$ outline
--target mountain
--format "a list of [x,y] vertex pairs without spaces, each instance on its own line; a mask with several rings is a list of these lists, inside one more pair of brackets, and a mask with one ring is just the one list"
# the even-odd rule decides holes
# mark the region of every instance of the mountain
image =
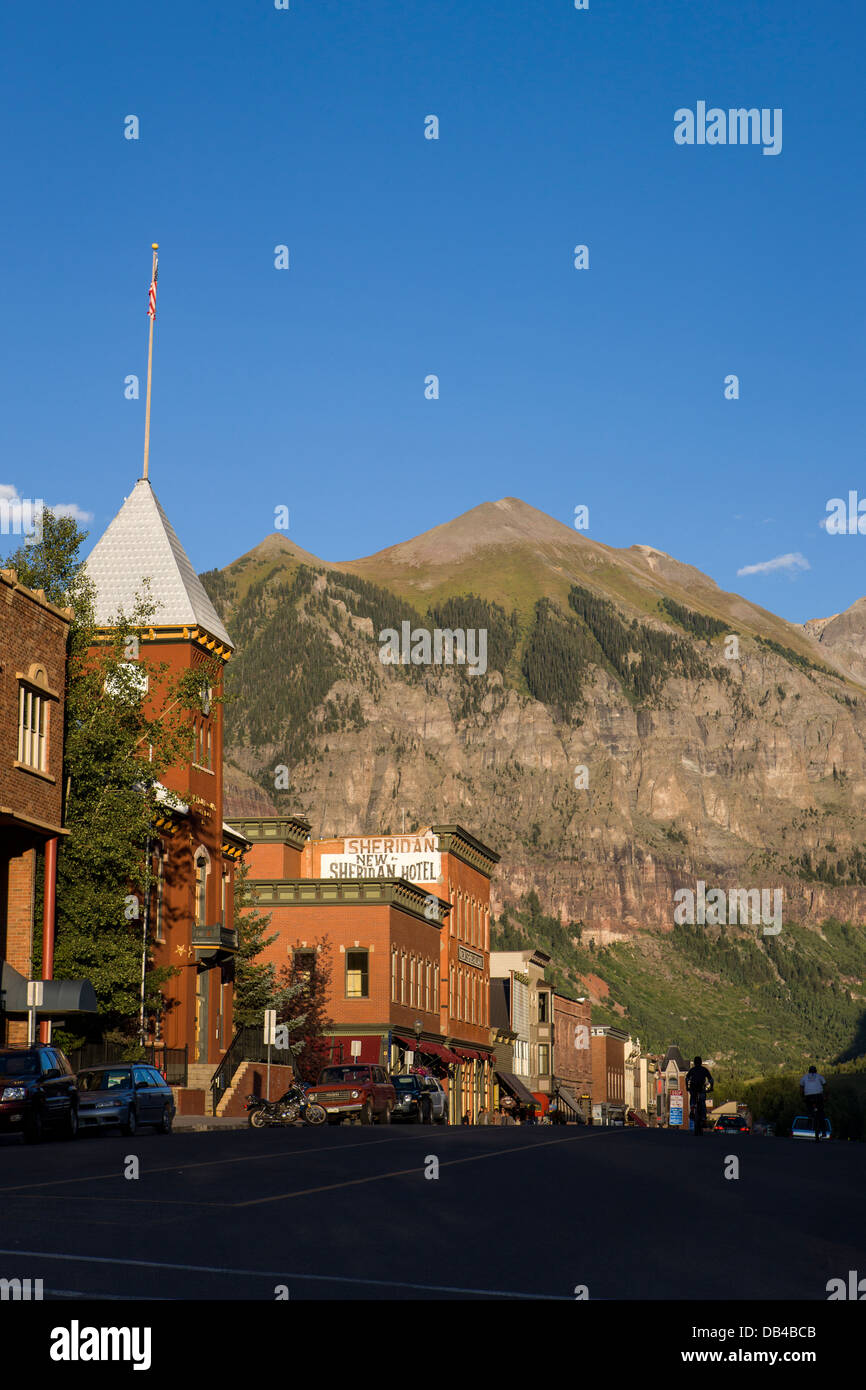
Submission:
[[[549,921],[571,924],[569,940],[625,952],[636,980],[649,967],[669,979],[659,998],[667,1001],[677,970],[690,985],[713,972],[695,944],[673,930],[676,894],[703,881],[708,887],[781,890],[785,925],[771,973],[782,989],[779,962],[796,939],[804,950],[825,919],[862,923],[866,899],[866,841],[860,809],[866,785],[866,599],[830,619],[798,627],[720,587],[698,570],[646,544],[615,550],[515,499],[505,497],[368,557],[337,563],[322,562],[277,533],[203,583],[237,647],[228,678],[226,789],[230,814],[303,813],[321,836],[385,832],[402,823],[460,822],[503,855],[493,886],[494,909],[516,925],[532,894]],[[488,634],[487,671],[471,675],[465,666],[383,665],[378,634],[409,621],[412,628],[484,629]],[[616,1001],[625,1016],[636,1017],[626,970]],[[758,928],[757,949],[765,965],[775,947]],[[588,976],[576,956],[567,970],[575,987]],[[850,963],[845,989],[860,990],[859,966]]]
[[860,598],[842,613],[828,618],[808,621],[804,626],[809,635],[815,638],[825,660],[832,660],[838,669],[847,671],[855,680],[866,683],[866,598]]

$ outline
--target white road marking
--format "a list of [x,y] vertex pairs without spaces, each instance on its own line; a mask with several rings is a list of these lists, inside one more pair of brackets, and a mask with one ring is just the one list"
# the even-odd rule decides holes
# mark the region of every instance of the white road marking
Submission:
[[545,1294],[421,1284],[392,1280],[379,1280],[346,1276],[291,1273],[276,1271],[227,1268],[103,1257],[89,1255],[85,1256],[22,1250],[0,1250],[0,1255],[14,1255],[22,1258],[116,1265],[128,1267],[183,1272],[192,1272],[230,1277],[248,1277],[272,1279],[284,1283],[291,1280],[349,1284],[361,1286],[408,1289],[424,1292],[437,1292],[532,1300],[572,1301],[572,1295]]

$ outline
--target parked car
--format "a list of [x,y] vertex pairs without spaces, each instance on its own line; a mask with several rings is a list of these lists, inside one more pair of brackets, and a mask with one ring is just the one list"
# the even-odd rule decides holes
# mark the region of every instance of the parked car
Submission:
[[414,1074],[401,1074],[391,1076],[396,1095],[393,1118],[428,1124],[432,1122],[433,1115],[432,1096],[424,1087],[422,1078]]
[[448,1097],[447,1093],[439,1080],[431,1076],[424,1076],[420,1078],[423,1090],[430,1096],[433,1122],[440,1124],[447,1124],[449,1113]]
[[141,1063],[112,1063],[96,1065],[78,1072],[79,1108],[79,1123],[87,1129],[118,1125],[127,1136],[135,1134],[140,1125],[152,1125],[161,1133],[170,1133],[176,1109],[173,1093],[162,1075],[152,1066]]
[[307,1091],[308,1103],[317,1102],[326,1109],[329,1124],[341,1123],[346,1118],[359,1120],[363,1124],[389,1124],[396,1101],[395,1090],[383,1066],[356,1063],[330,1066],[322,1070],[316,1084]]
[[714,1132],[735,1133],[750,1133],[750,1127],[745,1117],[737,1114],[725,1114],[718,1117],[712,1127]]
[[75,1076],[66,1056],[60,1049],[43,1045],[18,1048],[0,1047],[0,1132],[22,1134],[26,1142],[37,1143],[49,1132],[67,1139],[74,1139],[78,1132],[78,1091]]
[[776,1133],[776,1123],[763,1120],[759,1120],[754,1122],[752,1129],[752,1133],[757,1136],[762,1136],[773,1137]]
[[[791,1130],[791,1137],[811,1139],[814,1143],[815,1135],[814,1119],[807,1115],[796,1116],[792,1123]],[[832,1136],[832,1127],[829,1119],[825,1117],[822,1138],[829,1140]]]

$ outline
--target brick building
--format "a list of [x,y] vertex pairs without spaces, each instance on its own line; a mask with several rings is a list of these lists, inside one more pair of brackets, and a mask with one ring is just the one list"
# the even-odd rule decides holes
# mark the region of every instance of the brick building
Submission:
[[[396,1071],[406,1065],[407,1054],[421,1052],[447,1076],[451,1121],[493,1104],[493,1074],[489,1008],[489,885],[498,856],[458,825],[437,825],[406,834],[311,840],[309,824],[300,817],[234,819],[235,829],[252,843],[248,858],[259,909],[271,913],[271,928],[279,937],[261,958],[280,967],[326,932],[335,956],[328,1008],[335,1025],[332,1041],[335,1056],[355,1042]],[[416,918],[428,914],[424,930]],[[412,919],[411,931],[399,913]]]
[[[46,877],[52,886],[55,878],[57,839],[66,833],[62,826],[63,788],[63,744],[67,638],[73,614],[47,601],[42,591],[32,591],[19,583],[15,571],[3,569],[0,573],[0,966],[2,970],[0,1006],[0,1042],[26,1042],[26,1025],[21,1018],[21,988],[33,976],[34,920],[37,856],[46,850]],[[50,979],[51,962],[49,945],[47,964]]]
[[591,1039],[591,1007],[588,999],[571,999],[555,991],[553,998],[554,1020],[554,1086],[567,1111],[577,1111],[586,1119],[590,1118],[593,1089]]
[[203,1089],[231,1039],[234,966],[237,936],[233,923],[234,869],[246,846],[242,837],[223,822],[223,708],[221,700],[223,671],[233,652],[232,643],[148,480],[141,478],[87,559],[87,571],[96,588],[96,620],[107,635],[120,610],[131,613],[147,579],[155,611],[130,658],[166,665],[165,679],[147,693],[153,709],[165,699],[166,681],[186,671],[201,672],[201,704],[189,717],[195,741],[192,759],[166,773],[160,816],[150,844],[153,889],[148,909],[154,964],[178,966],[180,973],[165,984],[163,1010],[148,1022],[148,1039],[190,1050],[190,1087]]
[[608,1123],[612,1119],[625,1119],[625,1048],[630,1036],[625,1031],[608,1025],[596,1025],[591,1028],[592,1085],[592,1099],[593,1117],[596,1122]]

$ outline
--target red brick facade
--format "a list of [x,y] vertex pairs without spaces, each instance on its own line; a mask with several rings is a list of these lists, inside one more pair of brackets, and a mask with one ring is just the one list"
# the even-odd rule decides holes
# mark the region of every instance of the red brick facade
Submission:
[[[247,859],[259,909],[271,914],[270,930],[279,936],[261,957],[281,968],[297,950],[310,949],[322,935],[330,938],[332,977],[328,1008],[335,1025],[336,1047],[341,1040],[361,1042],[363,1060],[401,1066],[400,1038],[411,1043],[420,1026],[421,1038],[455,1050],[460,1062],[451,1069],[453,1118],[492,1103],[492,1058],[489,1010],[490,878],[499,857],[458,826],[437,826],[407,834],[312,841],[308,824],[299,818],[238,820],[235,827],[253,843]],[[374,877],[400,862],[401,854],[413,860],[404,870],[410,877]],[[358,968],[365,972],[364,996],[358,996]],[[388,1057],[388,1036],[399,1040]]]
[[593,1103],[605,1103],[622,1108],[625,1098],[625,1047],[628,1036],[617,1029],[600,1026],[592,1029],[591,1041],[593,1086],[592,1091]]
[[[159,1018],[148,1018],[148,1041],[159,1039],[169,1048],[189,1047],[189,1062],[216,1067],[231,1039],[234,968],[232,937],[235,867],[242,848],[236,837],[228,838],[223,826],[222,801],[223,731],[222,674],[229,652],[200,629],[153,629],[144,634],[140,646],[141,659],[156,666],[165,665],[165,684],[187,670],[200,670],[212,688],[209,710],[188,716],[197,725],[199,760],[170,769],[162,778],[174,801],[168,801],[153,845],[150,931],[154,966],[175,966],[179,972],[163,987],[164,1011]],[[158,708],[166,699],[164,684],[150,690],[151,708]]]
[[[67,637],[72,614],[47,602],[42,591],[34,592],[19,584],[14,571],[0,571],[0,958],[26,979],[32,976],[37,854],[49,839],[62,834],[62,787],[64,706]],[[0,1041],[26,1041],[26,1024],[0,1021]],[[22,745],[21,723],[27,731]]]
[[582,1003],[554,992],[554,1063],[556,1084],[563,1084],[579,1102],[583,1095],[593,1096],[593,1067],[592,1063],[590,1002],[586,998]]

